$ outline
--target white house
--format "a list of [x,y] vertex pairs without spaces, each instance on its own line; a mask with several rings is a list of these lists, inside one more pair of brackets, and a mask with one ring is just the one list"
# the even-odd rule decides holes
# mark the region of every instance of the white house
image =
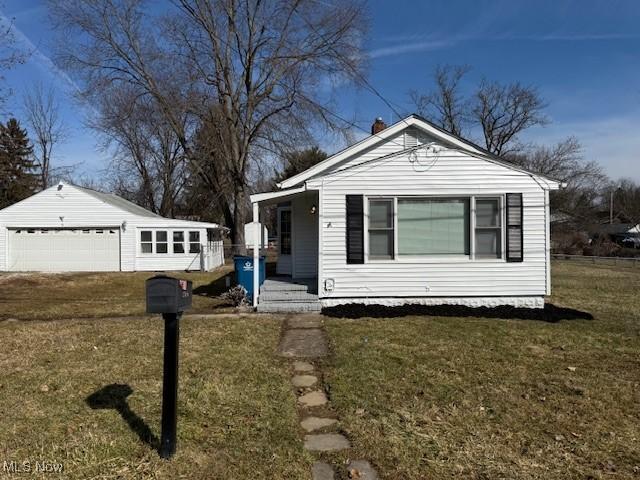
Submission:
[[51,272],[74,271],[156,271],[179,270],[210,270],[224,263],[222,243],[219,239],[220,227],[216,224],[164,218],[113,194],[104,193],[64,183],[60,183],[0,211],[0,271],[40,271]]
[[[307,170],[280,183],[278,191],[252,195],[254,222],[259,220],[260,206],[277,203],[279,250],[277,272],[283,277],[266,281],[254,302],[259,311],[317,310],[322,306],[355,303],[395,305],[405,303],[489,306],[505,305],[542,307],[551,287],[550,274],[549,191],[560,188],[559,182],[522,169],[487,152],[474,144],[446,132],[415,114],[387,127],[378,119],[373,126],[371,135]],[[292,283],[287,293],[286,282]]]

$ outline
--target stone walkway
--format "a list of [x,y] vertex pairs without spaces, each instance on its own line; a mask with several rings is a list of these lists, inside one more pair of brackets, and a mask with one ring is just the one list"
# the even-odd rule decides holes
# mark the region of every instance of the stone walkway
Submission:
[[[304,448],[326,458],[326,454],[345,450],[351,447],[349,440],[339,431],[339,419],[334,418],[322,381],[321,359],[329,354],[327,337],[322,318],[317,315],[298,315],[285,320],[278,353],[284,357],[292,359],[293,375],[291,381],[298,397],[298,409],[301,417],[300,426],[304,434]],[[378,480],[377,473],[366,460],[353,460],[346,467],[346,478],[364,480]],[[335,479],[336,466],[326,461],[316,461],[312,468],[312,480],[331,480]]]

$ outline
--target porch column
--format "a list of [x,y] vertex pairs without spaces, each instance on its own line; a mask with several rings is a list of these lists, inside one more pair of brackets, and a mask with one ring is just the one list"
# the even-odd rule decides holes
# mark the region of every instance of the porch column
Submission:
[[259,277],[260,271],[259,258],[260,242],[261,236],[259,220],[259,203],[255,201],[252,205],[253,209],[253,227],[254,231],[253,236],[253,308],[257,307],[258,303],[259,287]]

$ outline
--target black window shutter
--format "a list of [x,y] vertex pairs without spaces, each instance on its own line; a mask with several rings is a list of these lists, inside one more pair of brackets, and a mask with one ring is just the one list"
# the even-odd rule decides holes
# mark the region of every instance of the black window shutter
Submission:
[[523,202],[521,193],[508,193],[506,196],[507,240],[506,259],[509,262],[523,262]]
[[346,195],[346,256],[348,264],[364,264],[364,223],[363,200],[363,195]]

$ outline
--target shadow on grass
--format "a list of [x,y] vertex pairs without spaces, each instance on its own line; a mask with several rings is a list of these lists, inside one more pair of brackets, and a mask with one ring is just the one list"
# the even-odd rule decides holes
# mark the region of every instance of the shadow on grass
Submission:
[[366,317],[377,318],[393,318],[411,316],[458,317],[492,318],[507,319],[538,320],[553,323],[563,320],[592,320],[593,316],[590,313],[547,303],[542,309],[530,308],[521,308],[510,306],[488,307],[473,307],[454,305],[408,305],[396,306],[350,304],[323,308],[322,313],[327,316],[338,318],[349,318],[353,319]]
[[159,452],[160,443],[159,439],[154,435],[150,428],[143,419],[130,409],[126,398],[134,391],[129,385],[123,384],[111,384],[103,387],[90,395],[86,399],[86,403],[93,409],[112,409],[117,411],[132,431],[136,433],[141,441],[147,444]]
[[193,289],[193,294],[196,295],[213,298],[217,297],[228,290],[231,286],[235,284],[235,272],[232,271],[208,284],[199,286]]

